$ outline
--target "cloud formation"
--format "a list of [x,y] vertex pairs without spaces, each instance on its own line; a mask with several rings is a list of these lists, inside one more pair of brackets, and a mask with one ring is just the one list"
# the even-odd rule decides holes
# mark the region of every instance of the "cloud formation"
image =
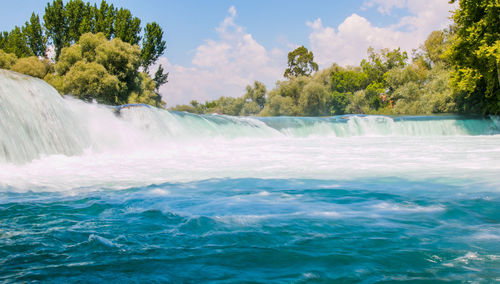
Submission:
[[240,96],[244,94],[246,85],[252,84],[255,79],[261,81],[269,86],[275,81],[280,78],[286,54],[278,49],[268,51],[253,38],[251,34],[245,32],[244,28],[235,23],[237,12],[234,6],[230,6],[226,17],[216,29],[217,39],[206,40],[203,44],[197,47],[196,52],[192,60],[192,67],[186,67],[179,65],[171,65],[165,57],[159,59],[159,64],[166,66],[170,73],[169,82],[160,88],[160,92],[169,106],[188,103],[194,99],[201,101],[212,100],[224,96]]
[[371,46],[377,49],[384,48],[395,48],[399,47],[409,52],[420,45],[433,30],[445,28],[450,23],[449,16],[449,11],[452,7],[447,0],[368,0],[363,4],[363,9],[375,7],[383,16],[389,14],[395,8],[408,10],[410,16],[402,17],[396,25],[385,27],[377,27],[371,24],[366,18],[353,14],[347,18],[336,28],[324,26],[320,18],[306,24],[313,30],[309,36],[310,45],[317,61],[323,68],[335,62],[341,65],[358,65],[362,58],[366,58],[366,50]]
[[[298,46],[293,43],[286,43],[290,50],[267,49],[254,39],[255,38],[236,22],[237,12],[236,7],[230,6],[226,16],[216,29],[216,38],[206,40],[196,48],[190,66],[171,64],[166,57],[161,57],[157,64],[162,64],[170,73],[169,82],[159,89],[169,107],[179,104],[186,104],[195,99],[201,102],[216,99],[222,96],[240,96],[244,94],[246,85],[252,84],[256,79],[271,87],[278,80],[282,79],[283,72],[286,67],[287,52]],[[365,56],[369,46],[379,49],[400,47],[408,52],[422,44],[431,31],[444,28],[450,23],[449,11],[454,7],[448,4],[448,0],[366,0],[361,9],[375,9],[382,15],[389,15],[396,9],[405,9],[409,16],[402,17],[395,25],[382,27],[375,26],[367,19],[355,13],[349,16],[337,27],[325,26],[320,18],[305,23],[311,29],[308,48],[313,51],[317,63],[324,69],[335,62],[341,65],[358,65]]]

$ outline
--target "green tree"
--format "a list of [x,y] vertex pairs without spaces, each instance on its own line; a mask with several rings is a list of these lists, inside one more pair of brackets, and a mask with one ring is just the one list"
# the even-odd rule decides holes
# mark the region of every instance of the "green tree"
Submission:
[[146,73],[140,73],[137,78],[138,82],[137,86],[138,86],[137,90],[132,92],[128,98],[128,103],[141,103],[150,105],[158,107],[162,107],[165,106],[165,102],[162,99],[160,95],[155,92],[156,84]]
[[425,58],[433,65],[444,62],[446,62],[445,52],[449,48],[448,44],[448,40],[449,34],[447,31],[442,31],[433,31],[427,38],[422,47],[425,53]]
[[367,75],[364,73],[352,70],[343,70],[334,73],[331,77],[331,90],[343,93],[352,93],[359,90],[366,88],[368,82],[367,79]]
[[318,116],[325,115],[329,114],[327,108],[328,91],[328,87],[319,83],[314,81],[310,81],[304,88],[299,100],[298,109],[299,107],[299,114],[305,116]]
[[384,82],[384,74],[393,68],[400,67],[404,67],[408,58],[407,52],[401,52],[400,48],[392,50],[388,49],[381,49],[379,54],[371,47],[368,50],[368,59],[363,59],[360,65],[363,71],[366,75],[369,82]]
[[94,61],[105,67],[110,74],[116,76],[120,81],[126,85],[126,88],[121,93],[117,94],[118,98],[117,102],[127,101],[127,97],[129,96],[129,91],[135,89],[136,80],[138,73],[137,69],[138,69],[140,62],[139,58],[140,50],[137,45],[134,46],[124,42],[117,38],[110,41],[105,41],[95,49],[96,56]]
[[335,115],[341,115],[345,113],[346,112],[346,108],[349,103],[349,98],[353,95],[349,93],[342,93],[337,91],[333,91],[331,95],[330,102],[330,114]]
[[239,115],[244,116],[257,115],[261,110],[261,109],[257,103],[253,101],[248,101],[243,104],[241,111]]
[[216,107],[215,105],[214,112],[215,112],[228,115],[236,116],[240,114],[243,106],[245,102],[243,98],[225,97],[221,97],[215,101]]
[[0,50],[0,69],[10,69],[12,65],[14,65],[17,60],[17,56],[15,54],[11,53],[7,53],[1,49]]
[[[476,112],[496,114],[500,113],[500,11],[500,2],[496,0],[458,0],[459,8],[454,12],[453,17],[456,32],[449,53],[453,69],[451,81],[456,91],[460,93],[463,111],[470,112]],[[457,0],[451,0],[453,4]]]
[[17,25],[10,33],[9,32],[4,45],[4,51],[8,53],[14,53],[18,58],[32,56],[33,54],[31,49],[29,48],[25,33],[22,32],[21,28],[20,29]]
[[63,92],[67,94],[71,94],[78,98],[88,101],[95,99],[100,103],[109,104],[119,104],[123,103],[118,98],[117,94],[122,92],[125,87],[116,76],[110,74],[102,65],[95,62],[78,61],[75,65],[72,66],[65,76],[63,86]]
[[0,50],[5,48],[5,46],[7,42],[8,36],[8,32],[4,31],[2,32],[0,32]]
[[85,8],[83,8],[82,15],[82,19],[80,23],[78,31],[80,36],[86,33],[93,32],[95,32],[95,20],[94,18],[95,14],[95,10],[93,6],[91,6],[91,4],[87,2],[85,5]]
[[66,30],[67,36],[65,40],[67,42],[70,44],[74,43],[78,41],[81,35],[80,27],[83,21],[86,11],[86,7],[85,3],[81,0],[71,0],[65,5],[64,10],[66,21]]
[[140,24],[141,22],[139,18],[132,16],[131,12],[127,9],[120,8],[116,13],[116,17],[114,23],[114,33],[115,37],[120,39],[125,42],[129,43],[133,45],[138,44],[141,38],[140,35],[141,29]]
[[55,52],[55,59],[58,60],[61,51],[63,47],[67,45],[67,23],[66,14],[64,9],[64,5],[62,0],[53,0],[52,4],[48,3],[45,9],[45,13],[43,17],[45,24],[46,33],[51,42],[54,46]]
[[163,31],[159,25],[155,22],[146,24],[144,37],[142,43],[141,55],[142,61],[142,66],[145,72],[148,72],[150,66],[156,62],[159,57],[163,54],[166,48],[166,43],[163,39]]
[[280,92],[280,88],[270,90],[268,99],[266,105],[260,114],[260,115],[265,116],[292,116],[297,115],[297,108],[293,98],[291,97],[285,97],[281,96]]
[[103,33],[107,39],[111,38],[114,32],[113,28],[116,14],[116,10],[112,4],[110,6],[105,0],[101,0],[100,8],[97,8],[97,5],[94,5],[94,17],[95,21],[94,28],[94,33]]
[[313,53],[303,46],[301,46],[288,53],[288,67],[284,73],[284,77],[288,78],[300,76],[310,76],[314,72],[318,70],[318,64],[314,62],[314,57]]
[[43,62],[35,56],[20,58],[10,69],[14,71],[35,77],[43,79],[46,75],[49,69],[49,65],[48,62]]
[[[59,78],[51,76],[49,78],[56,88],[62,88],[62,92],[76,95],[78,97],[86,100],[95,99],[102,103],[113,104],[118,104],[127,103],[131,95],[135,92],[135,100],[144,100],[158,105],[161,99],[157,102],[146,98],[156,98],[156,96],[150,93],[151,82],[155,87],[155,83],[151,78],[150,81],[145,81],[142,74],[137,71],[140,63],[140,48],[136,45],[131,45],[122,41],[118,38],[108,41],[103,33],[94,34],[89,33],[82,35],[78,43],[69,47],[63,48],[59,60],[56,64],[55,69],[62,78],[65,84],[61,87]],[[95,71],[102,79],[90,74]],[[104,84],[102,88],[97,85],[100,83]]]
[[263,109],[265,105],[266,101],[266,95],[267,91],[265,85],[259,81],[255,81],[254,84],[253,88],[249,84],[246,88],[246,93],[244,97],[247,101],[255,103],[259,109],[259,111]]
[[164,70],[161,64],[160,64],[155,74],[153,79],[156,84],[156,88],[155,88],[158,93],[160,86],[168,82],[168,77],[169,73],[164,73]]
[[363,114],[368,113],[370,112],[369,101],[364,90],[360,90],[360,91],[355,92],[350,100],[348,105],[346,106],[345,111],[346,113],[359,114]]
[[32,54],[36,56],[45,56],[46,48],[46,40],[42,30],[42,25],[41,27],[39,16],[34,13],[32,13],[30,21],[25,23],[25,27],[23,28],[23,32],[26,36],[27,44],[31,50]]

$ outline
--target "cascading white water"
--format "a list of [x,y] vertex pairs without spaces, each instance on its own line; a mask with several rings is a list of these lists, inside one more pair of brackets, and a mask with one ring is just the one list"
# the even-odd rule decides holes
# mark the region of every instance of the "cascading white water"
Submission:
[[364,177],[395,176],[409,178],[466,178],[478,177],[495,185],[500,167],[499,128],[493,118],[453,116],[409,117],[362,116],[353,115],[315,118],[281,117],[264,118],[215,115],[199,115],[167,111],[150,107],[133,107],[121,109],[119,114],[111,107],[61,97],[55,90],[43,81],[8,71],[1,70],[0,78],[0,186],[22,190],[59,190],[70,191],[76,188],[116,188],[174,181],[188,181],[227,177],[345,179]]
[[68,109],[64,101],[54,88],[41,80],[10,71],[0,69],[0,162],[13,162],[17,163],[26,162],[38,158],[42,155],[60,154],[71,155],[81,154],[83,150],[88,144],[88,137],[84,133],[80,123]]
[[[500,141],[498,118],[453,116],[397,117],[352,115],[315,118],[281,117],[266,118],[187,114],[140,106],[113,108],[61,96],[43,81],[1,70],[0,84],[0,281],[84,282],[123,279],[139,282],[195,282],[193,276],[214,281],[228,280],[237,282],[304,281],[432,281],[437,278],[452,281],[494,282],[498,273],[499,208]],[[409,270],[414,277],[404,279]]]

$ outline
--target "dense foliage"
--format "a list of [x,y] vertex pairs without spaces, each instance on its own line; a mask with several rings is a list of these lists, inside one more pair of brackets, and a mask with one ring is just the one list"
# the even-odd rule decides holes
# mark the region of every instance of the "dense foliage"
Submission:
[[450,51],[450,59],[453,65],[452,81],[454,88],[459,94],[460,106],[463,111],[500,114],[500,15],[500,2],[496,0],[458,0],[459,6],[453,16],[456,30]]
[[[148,23],[142,36],[141,20],[133,16],[129,10],[115,7],[104,0],[99,5],[86,3],[81,0],[71,0],[64,4],[62,0],[54,0],[45,7],[45,14],[41,17],[33,13],[29,21],[22,27],[14,27],[13,31],[0,33],[0,68],[10,69],[46,80],[63,93],[72,95],[85,100],[93,100],[108,104],[118,104],[139,102],[159,106],[164,105],[158,92],[159,87],[167,82],[168,74],[164,72],[163,66],[159,65],[152,79],[147,73],[166,49],[166,44],[163,38],[163,31],[157,23]],[[47,51],[53,48],[54,60],[49,60]],[[139,72],[141,66],[145,73]]]
[[421,46],[414,51],[411,58],[399,49],[383,49],[376,51],[372,48],[368,48],[368,58],[362,60],[359,66],[340,67],[335,63],[329,68],[314,73],[317,69],[313,54],[302,46],[288,53],[288,67],[283,74],[286,80],[277,82],[276,87],[262,96],[263,105],[260,105],[260,113],[255,107],[250,111],[241,111],[249,92],[241,98],[223,98],[203,104],[193,101],[190,106],[178,106],[172,109],[206,113],[215,112],[234,115],[291,116],[317,116],[340,115],[348,113],[385,114],[477,113],[482,114],[498,114],[500,110],[500,16],[500,3],[494,0],[459,0],[459,5],[453,16],[455,23],[445,30],[432,32]]
[[[317,116],[340,115],[348,113],[391,114],[472,113],[487,114],[500,114],[500,3],[496,0],[450,0],[458,3],[458,8],[453,14],[454,24],[447,29],[432,32],[424,43],[410,55],[398,48],[375,50],[369,47],[367,58],[362,60],[358,66],[341,67],[334,63],[331,67],[319,71],[312,52],[301,46],[288,53],[288,65],[284,73],[284,80],[277,82],[275,87],[268,91],[262,83],[256,81],[252,86],[247,86],[245,94],[241,97],[224,97],[203,103],[193,101],[188,105],[178,106],[172,109],[200,113],[217,113],[233,115],[292,116]],[[33,13],[25,25],[0,34],[0,68],[10,69],[44,79],[64,93],[70,94],[85,100],[95,100],[105,104],[145,103],[157,106],[164,106],[158,91],[160,86],[168,81],[168,75],[160,64],[155,72],[151,68],[166,49],[162,28],[156,23],[147,24],[142,35],[141,21],[125,8],[118,9],[102,0],[101,5],[86,3],[81,0],[70,0],[65,4],[60,0],[54,0],[48,4],[42,17]],[[47,59],[48,49],[53,49],[55,61]]]
[[[368,51],[368,58],[361,61],[360,65],[355,67],[341,67],[335,64],[328,68],[312,74],[295,75],[283,81],[278,81],[275,88],[266,93],[263,84],[256,82],[253,88],[247,85],[247,92],[242,98],[231,98],[225,97],[203,104],[194,101],[188,106],[178,106],[173,110],[188,111],[199,113],[220,113],[232,115],[291,116],[317,116],[340,115],[348,113],[385,114],[426,114],[448,112],[456,112],[456,107],[454,94],[449,86],[450,72],[449,65],[443,56],[448,44],[448,33],[443,31],[436,31],[430,35],[428,39],[416,53],[410,63],[407,54],[399,49],[383,49],[377,52],[371,47]],[[259,89],[259,100],[253,99],[249,100],[253,91]]]

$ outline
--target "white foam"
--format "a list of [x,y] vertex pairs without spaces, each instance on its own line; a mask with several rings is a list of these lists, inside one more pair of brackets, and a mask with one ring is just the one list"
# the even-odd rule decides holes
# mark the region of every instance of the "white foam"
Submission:
[[[81,191],[124,188],[167,182],[185,182],[216,178],[250,178],[353,180],[364,178],[396,177],[409,180],[441,180],[451,183],[456,179],[461,186],[464,180],[472,180],[492,188],[500,188],[498,177],[500,173],[500,135],[469,136],[470,131],[486,134],[495,123],[481,120],[434,119],[406,121],[384,116],[350,116],[347,121],[334,118],[253,118],[175,113],[154,108],[138,107],[122,109],[119,117],[107,106],[86,103],[70,98],[62,99],[55,90],[42,81],[26,79],[19,86],[11,82],[18,82],[0,74],[0,79],[12,83],[9,90],[0,92],[0,99],[14,105],[8,108],[0,108],[0,190],[27,191],[62,191],[71,194]],[[371,209],[388,211],[429,212],[444,210],[439,207],[408,206],[380,204]],[[28,100],[35,91],[40,93],[41,104]],[[33,135],[17,135],[27,126]],[[45,132],[53,127],[57,132]],[[264,197],[269,195],[263,191],[259,195]],[[5,121],[4,116],[9,117],[11,123]],[[10,137],[8,133],[14,133],[17,138]]]

